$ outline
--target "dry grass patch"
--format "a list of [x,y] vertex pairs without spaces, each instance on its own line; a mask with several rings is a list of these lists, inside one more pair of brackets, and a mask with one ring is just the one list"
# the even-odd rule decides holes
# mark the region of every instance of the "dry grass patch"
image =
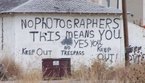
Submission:
[[[19,80],[18,83],[23,83],[21,82],[26,83],[36,83],[37,82],[38,83],[38,81],[42,81],[42,75],[41,70],[36,70],[36,69],[25,71],[27,70],[23,70],[20,63],[16,63],[14,58],[10,56],[5,56],[1,58],[0,63],[1,64],[3,64],[5,69],[7,71],[6,74],[7,78],[8,76],[8,80],[12,80],[16,81]],[[32,82],[29,82],[30,81]]]
[[[125,79],[129,83],[145,83],[145,63],[141,64],[133,64],[126,68],[122,66],[123,67],[115,67],[115,68],[107,66],[108,65],[104,62],[99,60],[94,60],[91,66],[89,67],[85,65],[81,65],[77,70],[72,70],[72,76],[70,77],[66,77],[67,81],[69,82],[71,80],[75,79],[79,81],[86,81],[90,83],[110,83],[109,80],[115,80],[116,83],[123,83]],[[0,60],[0,64],[4,64],[5,67],[7,71],[7,76],[13,80],[19,80],[15,82],[18,83],[40,83],[42,80],[42,71],[40,70],[35,69],[26,71],[22,71],[21,65],[20,64],[15,62],[14,58],[9,56],[10,57],[5,56]]]
[[7,74],[8,78],[14,79],[18,79],[19,78],[22,71],[20,70],[22,70],[20,64],[17,64],[14,59],[14,58],[9,56],[5,56],[0,60],[0,64],[3,64],[6,71],[7,71],[6,76]]
[[127,74],[125,75],[127,75],[127,79],[132,83],[145,83],[145,65],[143,64],[135,64],[133,65],[129,65],[131,66],[126,69],[127,70]]
[[79,69],[72,72],[72,77],[73,79],[82,80],[86,80],[91,83],[96,83],[98,81],[102,83],[106,83],[106,82],[109,78],[108,77],[108,73],[109,75],[111,71],[108,70],[110,70],[108,66],[103,62],[99,60],[95,60],[97,61],[93,61],[93,63],[91,67],[88,67],[84,65],[82,65],[78,68]]
[[119,68],[119,66],[114,68],[115,67],[109,67],[105,64],[106,63],[98,60],[97,60],[95,61],[94,61],[91,67],[83,66],[85,65],[79,66],[81,67],[77,70],[72,72],[72,78],[74,79],[83,80],[87,80],[91,83],[110,83],[110,80],[112,80],[118,83],[124,83],[124,81],[127,81],[129,83],[145,83],[145,64],[133,64],[128,67],[125,68],[124,66],[120,66]]
[[34,69],[32,70],[28,70],[27,72],[23,73],[21,77],[18,82],[25,83],[40,83],[42,80],[42,74],[40,70]]

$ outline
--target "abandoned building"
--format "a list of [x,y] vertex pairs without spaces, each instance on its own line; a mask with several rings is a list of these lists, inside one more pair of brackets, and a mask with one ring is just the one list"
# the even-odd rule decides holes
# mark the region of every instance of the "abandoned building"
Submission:
[[[76,67],[82,64],[89,66],[94,59],[102,60],[106,62],[108,65],[112,66],[122,64],[124,64],[124,54],[125,54],[123,30],[122,19],[122,11],[116,8],[109,8],[104,6],[100,6],[92,3],[90,3],[84,0],[43,0],[30,0],[20,5],[6,10],[1,12],[0,17],[0,39],[1,55],[8,54],[6,55],[15,57],[15,61],[22,64],[21,65],[24,69],[35,68],[42,69],[42,60],[48,59],[56,59],[54,60],[62,59],[66,59],[71,61],[71,66]],[[129,28],[130,60],[131,62],[138,63],[142,61],[145,54],[142,52],[145,50],[144,46],[145,38],[144,40],[145,34],[144,29],[136,25],[129,23]],[[59,65],[59,61],[56,61],[52,64]]]

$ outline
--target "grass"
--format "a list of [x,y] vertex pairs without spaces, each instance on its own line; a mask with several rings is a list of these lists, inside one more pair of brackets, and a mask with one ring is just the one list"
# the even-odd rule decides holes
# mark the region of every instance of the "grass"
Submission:
[[86,67],[88,66],[81,65],[79,69],[75,71],[73,71],[72,77],[73,79],[82,80],[87,80],[91,83],[111,83],[109,82],[110,80],[114,81],[115,79],[115,83],[124,83],[124,81],[127,81],[129,83],[145,83],[145,63],[143,64],[132,64],[128,67],[126,68],[122,66],[118,67],[120,66],[113,68],[115,67],[111,67],[107,66],[108,65],[104,62],[97,60],[95,61],[94,61],[91,67]]
[[40,70],[34,69],[32,70],[28,70],[30,71],[24,72],[21,76],[21,78],[16,82],[21,83],[40,83],[42,80],[42,74]]
[[31,81],[31,83],[40,83],[38,81],[42,80],[42,76],[41,71],[36,69],[30,70],[24,72],[21,66],[21,64],[17,63],[16,63],[14,58],[10,56],[5,56],[0,59],[0,64],[3,64],[5,68],[5,70],[7,70],[6,76],[9,78],[7,79],[12,81],[13,80],[18,80],[18,83],[23,82],[24,83],[28,83],[28,81]]
[[[111,83],[108,81],[112,80],[114,81],[115,79],[115,83],[123,83],[124,81],[125,80],[129,82],[130,83],[145,83],[145,63],[139,64],[133,64],[126,68],[125,68],[122,66],[118,67],[120,66],[113,68],[115,67],[109,67],[105,62],[97,60],[95,60],[91,63],[93,64],[89,67],[85,65],[82,64],[77,70],[72,70],[72,75],[66,78],[63,79],[68,81],[65,82],[67,83],[71,82],[69,80],[86,81],[88,81],[90,83]],[[41,80],[42,82],[42,74],[41,70],[39,70],[35,69],[23,72],[20,64],[15,63],[14,58],[4,56],[0,61],[0,63],[5,65],[7,72],[8,70],[7,76],[13,80],[14,80],[19,83],[40,83]]]
[[128,79],[126,80],[128,80],[132,83],[145,83],[145,65],[143,64],[133,64],[135,65],[130,65],[130,67],[125,70],[127,70],[126,75]]
[[[106,80],[111,80],[112,74],[111,68],[110,70],[109,68],[105,63],[98,60],[97,60],[95,61],[94,61],[91,67],[88,67],[84,65],[81,65],[78,70],[73,71],[72,76],[73,79],[82,80],[86,80],[92,83],[94,83],[98,82],[98,81],[102,83],[105,82],[105,83],[108,81]],[[110,75],[110,77],[107,76]]]
[[0,64],[3,64],[5,68],[6,72],[7,71],[6,75],[11,79],[19,79],[20,76],[22,71],[20,70],[22,70],[20,64],[15,63],[15,62],[14,58],[9,56],[10,57],[7,56],[5,56],[0,60]]

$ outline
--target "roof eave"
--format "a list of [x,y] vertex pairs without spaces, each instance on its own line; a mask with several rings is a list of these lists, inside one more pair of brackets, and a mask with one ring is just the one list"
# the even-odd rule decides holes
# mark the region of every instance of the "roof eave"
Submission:
[[122,15],[122,13],[117,13],[103,12],[1,12],[1,14],[99,14],[112,15]]

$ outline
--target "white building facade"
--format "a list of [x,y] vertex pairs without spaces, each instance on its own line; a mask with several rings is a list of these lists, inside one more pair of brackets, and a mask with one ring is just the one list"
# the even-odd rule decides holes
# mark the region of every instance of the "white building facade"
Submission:
[[[120,65],[124,64],[125,60],[124,55],[125,53],[123,31],[121,12],[117,9],[108,8],[101,6],[96,6],[96,4],[92,4],[87,2],[74,1],[68,0],[49,0],[51,1],[45,0],[30,0],[24,4],[13,9],[12,10],[1,13],[0,27],[1,29],[1,51],[6,54],[14,57],[16,62],[21,64],[25,69],[30,68],[37,68],[42,69],[42,59],[49,58],[71,58],[71,65],[76,68],[78,65],[83,64],[90,66],[92,61],[96,59],[105,61],[109,66],[113,66]],[[137,27],[139,26],[129,25],[135,29],[129,29],[131,35],[129,35],[130,49],[130,61],[136,63],[143,61],[145,46],[143,42],[145,41],[143,33],[144,33],[144,29]],[[142,39],[141,43],[138,39]],[[139,32],[141,34],[135,34]]]
[[[30,67],[35,68],[42,68],[42,59],[49,58],[70,58],[73,66],[76,67],[77,65],[84,64],[90,66],[92,61],[96,59],[102,60],[106,62],[111,66],[117,65],[122,63],[124,63],[124,50],[123,36],[123,30],[120,15],[120,11],[116,9],[106,8],[102,6],[97,6],[87,2],[73,1],[66,1],[64,0],[60,1],[54,0],[50,1],[44,0],[35,0],[35,2],[30,0],[24,4],[9,11],[3,12],[1,16],[1,28],[2,32],[1,33],[2,39],[1,46],[3,53],[7,53],[11,56],[15,55],[16,62],[21,63],[22,66],[26,68]],[[43,2],[39,4],[44,6],[35,5],[38,3]],[[35,8],[31,9],[31,6]]]

